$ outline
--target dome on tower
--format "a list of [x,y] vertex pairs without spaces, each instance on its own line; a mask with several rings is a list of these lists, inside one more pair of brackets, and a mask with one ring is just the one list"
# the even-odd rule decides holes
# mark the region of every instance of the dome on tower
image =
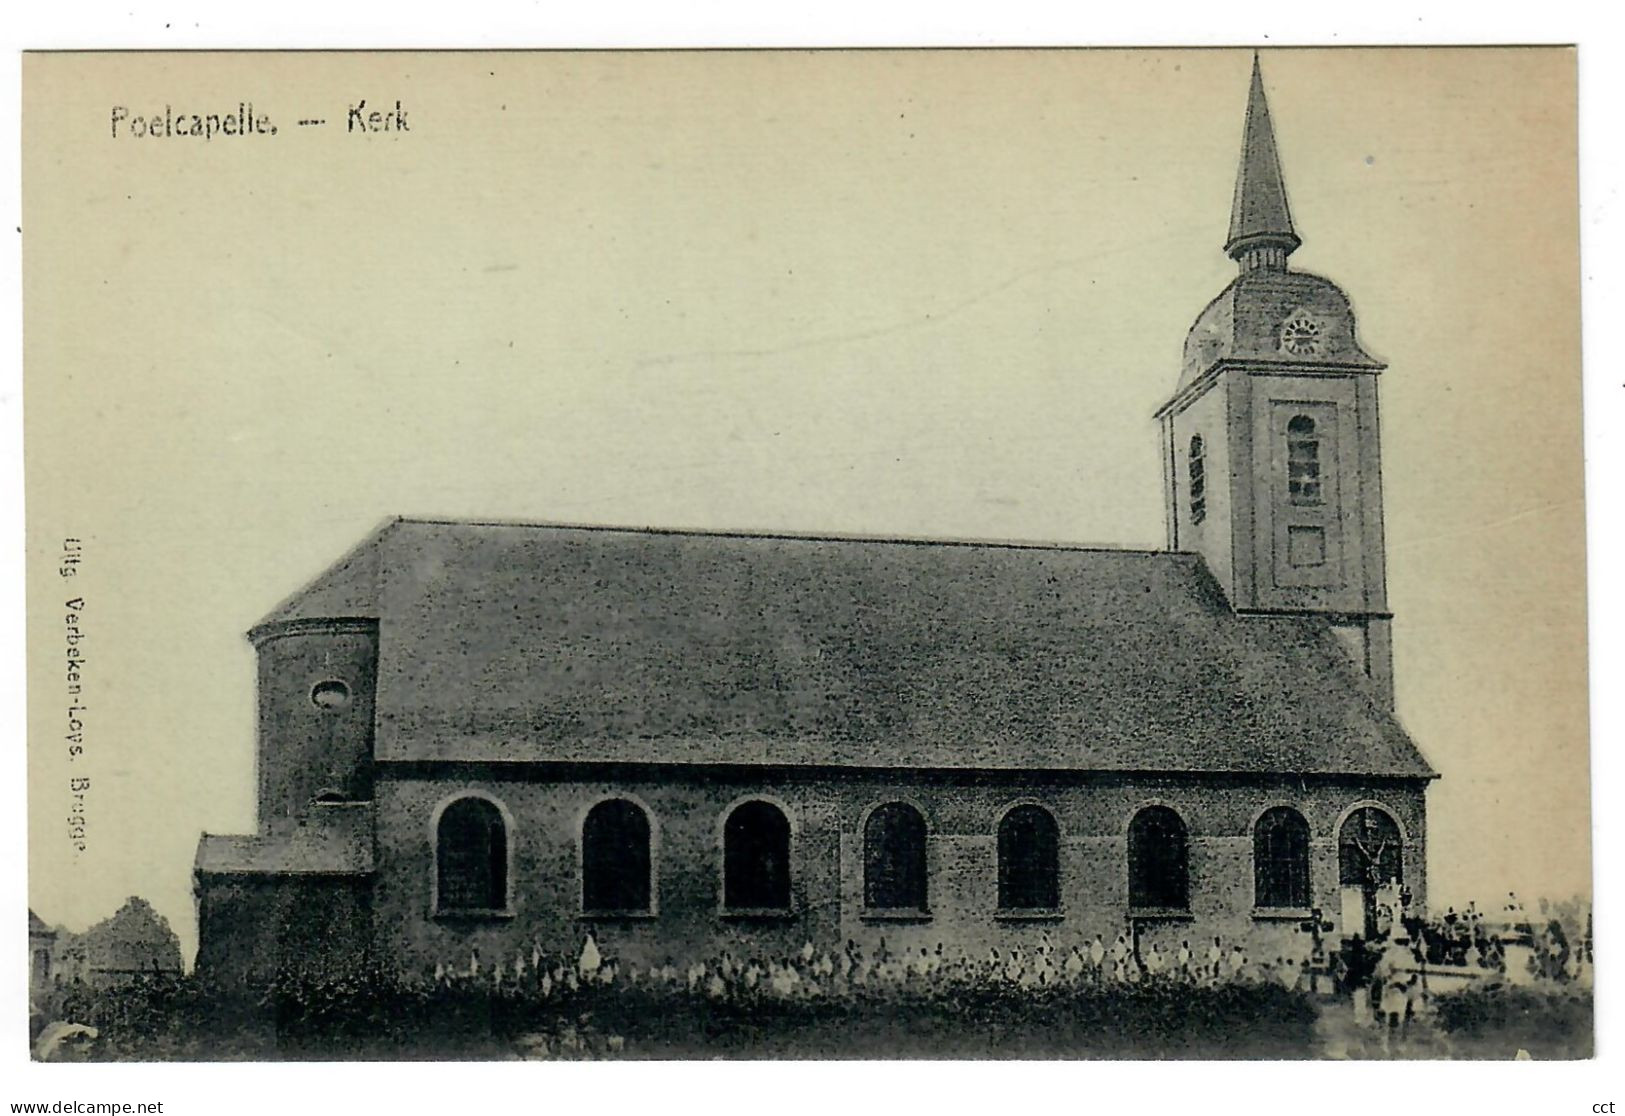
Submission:
[[1255,52],[1226,252],[1239,265],[1240,275],[1204,309],[1187,335],[1179,385],[1180,391],[1222,360],[1278,363],[1300,369],[1306,364],[1335,368],[1379,369],[1384,366],[1360,348],[1348,296],[1335,284],[1319,276],[1290,270],[1287,260],[1301,243],[1292,221],[1258,57]]
[[1360,348],[1349,298],[1334,282],[1308,273],[1259,269],[1244,272],[1204,309],[1186,337],[1179,387],[1184,388],[1219,361],[1230,359],[1280,363],[1300,367],[1306,363],[1355,368],[1382,368],[1382,364]]

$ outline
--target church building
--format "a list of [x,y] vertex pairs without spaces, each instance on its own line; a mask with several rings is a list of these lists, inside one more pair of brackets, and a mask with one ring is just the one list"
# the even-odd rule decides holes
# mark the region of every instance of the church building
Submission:
[[395,519],[380,528],[248,632],[258,656],[257,833],[202,836],[194,865],[202,971],[248,979],[287,963],[371,954],[414,974],[479,956],[575,950],[590,931],[605,952],[641,964],[717,954],[782,955],[801,946],[970,950],[1131,935],[1137,943],[1242,942],[1256,956],[1304,956],[1311,918],[1327,939],[1373,930],[1377,887],[1399,880],[1417,909],[1425,907],[1426,790],[1435,775],[1396,718],[1384,551],[1378,382],[1383,366],[1361,349],[1348,299],[1333,282],[1289,268],[1297,245],[1261,78],[1255,63],[1226,252],[1240,273],[1195,319],[1161,424],[1168,549],[1155,550]]

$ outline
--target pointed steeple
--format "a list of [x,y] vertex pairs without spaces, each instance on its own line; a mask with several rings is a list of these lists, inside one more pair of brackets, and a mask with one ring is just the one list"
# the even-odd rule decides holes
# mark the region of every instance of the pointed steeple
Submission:
[[1255,52],[1245,125],[1226,253],[1238,261],[1243,271],[1261,267],[1277,270],[1286,269],[1286,257],[1302,243],[1293,228],[1258,58]]

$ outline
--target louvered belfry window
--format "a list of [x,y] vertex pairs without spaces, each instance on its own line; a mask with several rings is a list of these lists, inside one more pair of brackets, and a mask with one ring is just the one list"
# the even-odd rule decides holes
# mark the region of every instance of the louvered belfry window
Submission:
[[1317,505],[1323,502],[1320,445],[1320,440],[1314,419],[1306,415],[1296,415],[1287,424],[1287,458],[1289,498],[1294,505]]
[[1204,442],[1200,435],[1195,435],[1190,439],[1188,459],[1190,517],[1194,525],[1204,522],[1206,511],[1205,470]]

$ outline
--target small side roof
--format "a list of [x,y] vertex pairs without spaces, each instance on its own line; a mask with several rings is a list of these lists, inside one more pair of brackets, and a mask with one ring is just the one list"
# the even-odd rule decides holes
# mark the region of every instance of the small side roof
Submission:
[[367,875],[374,867],[371,806],[367,803],[316,806],[313,816],[290,833],[265,836],[202,834],[195,856],[194,871],[201,875]]

